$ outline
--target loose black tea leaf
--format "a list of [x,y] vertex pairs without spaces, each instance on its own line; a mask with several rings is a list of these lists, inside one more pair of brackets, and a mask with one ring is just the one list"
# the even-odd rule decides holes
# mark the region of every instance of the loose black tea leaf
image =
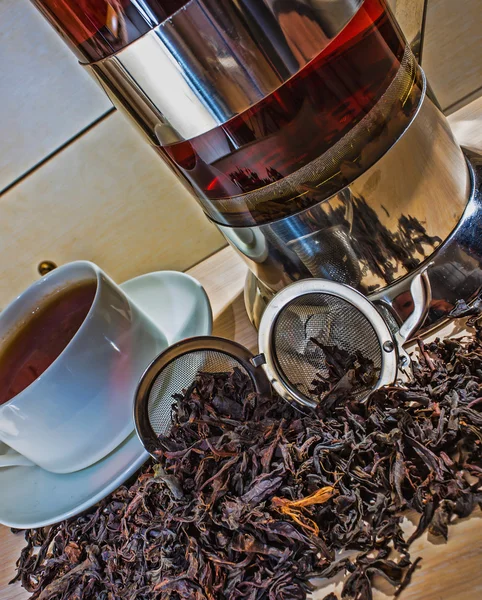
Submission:
[[374,387],[379,379],[380,372],[374,365],[373,361],[366,357],[358,350],[352,353],[334,346],[323,344],[314,337],[310,337],[310,341],[321,349],[324,357],[324,364],[328,375],[317,374],[311,384],[310,395],[318,397],[318,401],[323,402],[324,409],[332,408],[337,401],[351,394],[355,395],[369,391]]
[[[482,343],[479,329],[473,337],[420,344],[419,362],[414,365],[414,380],[403,387],[392,386],[376,391],[365,404],[346,392],[331,403],[321,403],[317,412],[302,415],[281,399],[266,400],[252,393],[240,371],[229,374],[202,374],[175,403],[172,431],[161,440],[158,464],[148,464],[134,481],[120,488],[87,513],[47,529],[26,531],[27,545],[19,558],[17,577],[35,600],[238,600],[304,600],[312,590],[311,579],[345,574],[342,598],[371,600],[373,577],[383,577],[398,595],[408,584],[419,560],[410,561],[409,543],[428,529],[431,535],[446,540],[453,519],[467,517],[482,501],[482,392]],[[421,516],[416,532],[407,540],[401,525],[405,509],[416,510]],[[349,551],[342,560],[337,551]],[[335,600],[336,594],[329,594],[325,600]]]

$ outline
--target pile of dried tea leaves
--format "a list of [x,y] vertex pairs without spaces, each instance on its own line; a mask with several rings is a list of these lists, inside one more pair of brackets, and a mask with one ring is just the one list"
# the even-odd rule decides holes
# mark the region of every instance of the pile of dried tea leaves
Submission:
[[[410,542],[428,528],[433,535],[446,538],[452,517],[466,517],[481,503],[482,453],[482,336],[479,330],[471,338],[422,344],[414,380],[403,388],[394,386],[376,392],[366,404],[341,395],[315,413],[302,414],[280,399],[266,400],[251,393],[243,374],[202,374],[177,403],[172,431],[163,441],[158,464],[149,464],[132,484],[121,487],[88,513],[47,529],[26,531],[27,545],[19,558],[17,578],[35,599],[46,600],[141,600],[145,599],[198,600],[246,599],[293,600],[306,598],[311,588],[310,578],[345,574],[342,598],[371,599],[373,576],[381,576],[393,584],[395,595],[407,584],[417,563],[409,555]],[[415,532],[408,540],[401,529],[402,512],[413,508],[422,516]]]

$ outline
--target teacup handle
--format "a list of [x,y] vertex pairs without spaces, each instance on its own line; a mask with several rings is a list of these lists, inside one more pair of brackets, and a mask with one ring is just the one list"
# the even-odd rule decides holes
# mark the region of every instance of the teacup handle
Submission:
[[32,466],[35,464],[27,458],[21,454],[10,448],[9,448],[6,453],[0,454],[0,468],[4,467],[19,466]]

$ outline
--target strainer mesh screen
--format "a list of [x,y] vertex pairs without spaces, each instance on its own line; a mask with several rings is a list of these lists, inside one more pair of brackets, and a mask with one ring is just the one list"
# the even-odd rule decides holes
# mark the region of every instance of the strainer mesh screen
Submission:
[[244,375],[249,375],[240,362],[225,352],[210,350],[196,350],[180,355],[161,369],[154,381],[149,394],[148,403],[148,415],[152,428],[157,435],[165,434],[170,430],[172,406],[175,401],[173,395],[183,393],[193,382],[199,372],[219,373],[232,372],[236,366]]
[[[343,299],[326,293],[311,293],[296,298],[279,313],[274,328],[273,349],[280,375],[287,386],[302,394],[311,400],[318,401],[324,397],[313,391],[313,383],[319,374],[324,378],[329,376],[328,359],[323,349],[311,340],[312,337],[324,346],[333,346],[352,355],[358,350],[363,357],[372,361],[376,371],[380,372],[382,360],[382,350],[374,329],[367,318],[355,306]],[[358,388],[357,393],[364,391]]]

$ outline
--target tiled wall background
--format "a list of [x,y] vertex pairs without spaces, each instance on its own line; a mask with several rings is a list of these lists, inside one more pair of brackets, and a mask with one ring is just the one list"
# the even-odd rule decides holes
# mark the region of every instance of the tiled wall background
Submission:
[[[225,244],[216,229],[208,223],[194,201],[124,119],[114,111],[109,101],[77,64],[75,58],[27,0],[0,0],[0,255],[2,259],[0,283],[0,308],[37,277],[37,264],[48,258],[59,264],[81,258],[95,261],[119,281],[147,271],[159,269],[187,269]],[[481,0],[429,0],[424,67],[443,108],[450,113],[482,92],[482,19]]]

